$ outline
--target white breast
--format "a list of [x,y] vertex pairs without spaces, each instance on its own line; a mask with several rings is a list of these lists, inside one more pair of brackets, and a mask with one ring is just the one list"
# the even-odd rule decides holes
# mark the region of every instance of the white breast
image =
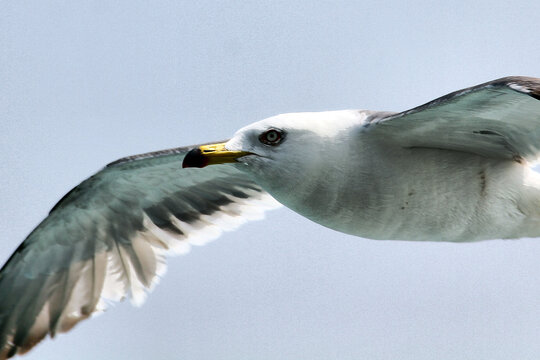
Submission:
[[539,210],[540,206],[540,177],[527,167],[515,162],[490,159],[466,153],[434,149],[415,149],[389,148],[380,144],[369,144],[362,147],[349,149],[349,154],[334,154],[324,162],[324,166],[310,167],[311,172],[290,179],[288,184],[284,186],[288,179],[281,179],[282,186],[268,190],[282,203],[301,214],[323,225],[339,231],[367,238],[433,241],[472,241],[499,238],[514,238],[528,236],[540,236]]

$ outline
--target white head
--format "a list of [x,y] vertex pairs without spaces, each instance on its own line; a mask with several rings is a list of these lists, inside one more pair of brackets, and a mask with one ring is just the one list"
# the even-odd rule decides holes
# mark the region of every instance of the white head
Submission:
[[[257,183],[281,202],[291,207],[296,207],[291,202],[299,201],[298,198],[313,196],[324,198],[324,189],[318,188],[327,181],[320,181],[322,176],[330,182],[337,176],[342,176],[346,164],[340,160],[358,152],[358,141],[349,141],[352,137],[356,137],[364,120],[368,116],[365,112],[353,110],[340,111],[284,114],[265,119],[242,128],[226,143],[202,146],[189,152],[184,161],[184,167],[201,167],[214,164],[235,163],[238,168],[252,176]],[[357,126],[358,131],[350,131]]]
[[249,125],[237,131],[235,135],[224,145],[226,149],[234,151],[242,151],[250,154],[236,159],[240,164],[240,168],[254,176],[257,182],[271,193],[277,191],[285,185],[290,191],[290,186],[299,186],[306,183],[306,177],[311,177],[325,171],[325,167],[337,165],[332,159],[342,157],[345,152],[349,152],[344,147],[351,143],[346,140],[356,132],[347,131],[353,126],[358,125],[361,118],[358,111],[333,111],[331,112],[291,113],[278,115]]

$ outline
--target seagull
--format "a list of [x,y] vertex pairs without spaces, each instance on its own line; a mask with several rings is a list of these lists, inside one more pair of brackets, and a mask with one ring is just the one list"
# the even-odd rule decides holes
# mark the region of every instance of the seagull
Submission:
[[249,220],[261,219],[265,211],[283,205],[313,221],[331,229],[369,239],[391,240],[465,242],[540,236],[540,175],[531,168],[540,155],[540,78],[506,77],[452,93],[410,110],[398,113],[362,110],[351,110],[284,114],[268,118],[242,128],[228,141],[159,151],[126,157],[111,163],[67,193],[15,251],[0,270],[0,360],[28,351],[45,337],[68,331],[80,321],[105,310],[111,303],[127,298],[139,306],[164,273],[166,256],[186,253],[192,245],[201,245]]

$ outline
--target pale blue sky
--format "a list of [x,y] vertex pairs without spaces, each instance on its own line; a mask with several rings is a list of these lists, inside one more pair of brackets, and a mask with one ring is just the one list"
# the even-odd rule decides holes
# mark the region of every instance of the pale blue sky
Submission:
[[[0,1],[0,212],[0,259],[2,263],[64,193],[105,164],[125,155],[227,138],[244,125],[281,112],[363,108],[381,110],[403,110],[464,87],[508,75],[540,76],[539,1],[354,1],[346,2],[136,1]],[[184,256],[170,260],[168,273],[141,309],[124,303],[93,320],[83,322],[71,332],[40,344],[24,359],[376,359],[539,359],[540,353],[540,244],[539,240],[496,241],[473,244],[444,244],[370,241],[338,233],[319,226],[285,209],[270,213],[265,221],[252,223]]]

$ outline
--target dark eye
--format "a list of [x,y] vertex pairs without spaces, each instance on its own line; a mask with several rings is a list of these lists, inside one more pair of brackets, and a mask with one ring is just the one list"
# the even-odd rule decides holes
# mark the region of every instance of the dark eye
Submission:
[[275,129],[271,129],[259,135],[259,140],[263,143],[267,145],[271,145],[274,146],[278,144],[283,138],[283,133],[280,131]]

